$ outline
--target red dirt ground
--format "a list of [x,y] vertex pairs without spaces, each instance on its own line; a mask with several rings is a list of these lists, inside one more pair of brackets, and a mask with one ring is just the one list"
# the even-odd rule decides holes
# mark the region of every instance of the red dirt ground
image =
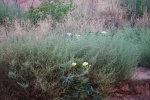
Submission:
[[137,68],[133,73],[133,78],[132,76],[131,80],[125,81],[118,84],[113,88],[117,90],[113,93],[113,98],[112,96],[111,100],[150,100],[150,69],[146,68]]

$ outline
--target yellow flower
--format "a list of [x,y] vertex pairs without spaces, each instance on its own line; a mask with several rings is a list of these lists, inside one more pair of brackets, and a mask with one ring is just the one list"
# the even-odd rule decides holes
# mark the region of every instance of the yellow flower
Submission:
[[86,67],[87,65],[88,67],[88,62],[84,62],[82,65]]
[[73,68],[74,67],[78,64],[74,62],[72,64]]

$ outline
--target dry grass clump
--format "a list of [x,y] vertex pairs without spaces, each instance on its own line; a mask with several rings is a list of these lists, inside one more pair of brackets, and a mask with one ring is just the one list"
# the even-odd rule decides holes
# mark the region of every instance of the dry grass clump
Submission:
[[[92,31],[97,32],[104,30],[108,30],[109,29],[113,26],[120,27],[118,26],[122,26],[125,20],[123,19],[124,17],[124,12],[121,8],[118,1],[116,0],[74,0],[74,1],[78,6],[76,10],[71,13],[71,19],[70,19],[66,22],[66,26],[71,27],[80,32],[80,30],[86,30],[88,29]],[[77,22],[77,27],[72,27],[75,26]]]
[[144,13],[142,18],[138,18],[136,22],[137,24],[137,26],[141,27],[145,26],[143,27],[150,27],[150,14],[145,12],[146,13]]

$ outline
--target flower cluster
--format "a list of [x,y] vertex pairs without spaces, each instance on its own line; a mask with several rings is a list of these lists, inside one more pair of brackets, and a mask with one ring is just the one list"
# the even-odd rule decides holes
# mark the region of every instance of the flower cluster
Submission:
[[88,62],[83,62],[81,66],[82,67],[76,67],[79,65],[75,62],[74,62],[71,64],[72,68],[72,72],[75,78],[76,77],[80,77],[85,75],[89,73],[89,71],[91,64],[90,66]]
[[[82,66],[86,67],[90,66],[92,66],[88,64],[88,62],[83,62]],[[73,66],[71,67],[74,67],[78,64],[75,62],[74,61],[71,65]]]

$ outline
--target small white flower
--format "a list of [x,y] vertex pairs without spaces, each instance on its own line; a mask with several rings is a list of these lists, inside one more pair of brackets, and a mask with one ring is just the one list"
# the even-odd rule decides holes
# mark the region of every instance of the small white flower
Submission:
[[103,34],[107,34],[107,32],[105,31],[100,32]]
[[82,35],[76,34],[75,35],[76,37],[80,37]]
[[72,36],[72,33],[67,33],[67,36]]
[[55,2],[54,1],[50,1],[51,4]]

